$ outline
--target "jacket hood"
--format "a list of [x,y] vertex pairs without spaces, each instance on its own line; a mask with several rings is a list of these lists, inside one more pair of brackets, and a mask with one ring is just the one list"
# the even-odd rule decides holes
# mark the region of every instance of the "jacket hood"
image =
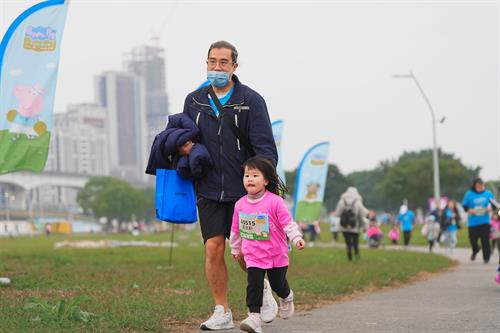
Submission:
[[350,204],[356,200],[358,200],[361,202],[362,202],[362,198],[359,193],[357,189],[354,187],[348,187],[348,189],[342,194],[341,199],[342,201],[343,199],[346,203]]

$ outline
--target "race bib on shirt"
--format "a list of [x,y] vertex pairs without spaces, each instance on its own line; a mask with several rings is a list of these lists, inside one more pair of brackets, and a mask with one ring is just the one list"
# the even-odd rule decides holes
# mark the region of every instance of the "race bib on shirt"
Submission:
[[263,213],[255,214],[246,214],[239,212],[239,229],[241,237],[250,240],[270,240],[269,227],[269,221],[268,214]]
[[487,215],[488,213],[488,212],[487,208],[486,208],[482,206],[476,206],[474,209],[475,213],[473,214],[477,216]]

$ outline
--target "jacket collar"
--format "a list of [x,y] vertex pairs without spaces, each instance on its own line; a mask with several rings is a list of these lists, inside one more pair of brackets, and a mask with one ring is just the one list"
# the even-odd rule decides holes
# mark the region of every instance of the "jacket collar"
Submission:
[[[232,76],[232,80],[234,83],[234,87],[233,92],[230,98],[225,105],[240,105],[245,102],[244,95],[242,90],[243,86],[239,80],[239,79],[234,73]],[[208,92],[210,85],[202,87],[196,91],[193,97],[197,102],[209,105],[208,96]]]

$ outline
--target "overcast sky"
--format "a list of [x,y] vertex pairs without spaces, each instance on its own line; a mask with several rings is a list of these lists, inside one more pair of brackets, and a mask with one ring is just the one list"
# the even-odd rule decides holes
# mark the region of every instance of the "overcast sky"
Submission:
[[[412,80],[391,78],[394,74],[414,72],[431,102],[438,118],[446,115],[446,121],[437,127],[438,144],[443,150],[456,154],[468,166],[483,166],[482,176],[488,179],[500,179],[500,72],[499,59],[500,1],[236,1],[72,0],[64,33],[55,105],[57,113],[64,111],[68,103],[93,102],[93,76],[105,70],[121,70],[123,55],[133,47],[151,42],[150,37],[161,34],[160,46],[166,49],[167,92],[169,96],[171,113],[181,112],[185,96],[206,78],[206,52],[211,42],[222,38],[232,42],[240,52],[238,74],[241,81],[258,91],[266,100],[272,120],[282,119],[285,123],[283,148],[285,169],[292,169],[297,166],[304,152],[312,145],[326,140],[331,142],[330,161],[338,165],[343,173],[373,168],[382,160],[397,158],[402,152],[432,148],[432,126],[430,112]],[[0,32],[2,36],[18,14],[39,1],[0,0]]]

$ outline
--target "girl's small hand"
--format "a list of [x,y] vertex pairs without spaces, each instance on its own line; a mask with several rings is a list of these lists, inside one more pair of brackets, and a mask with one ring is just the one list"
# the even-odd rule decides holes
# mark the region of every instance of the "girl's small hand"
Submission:
[[241,258],[241,254],[233,254],[232,256],[234,261],[239,261]]
[[304,249],[305,245],[305,241],[303,239],[299,239],[301,240],[297,241],[296,245],[297,249],[301,250]]

